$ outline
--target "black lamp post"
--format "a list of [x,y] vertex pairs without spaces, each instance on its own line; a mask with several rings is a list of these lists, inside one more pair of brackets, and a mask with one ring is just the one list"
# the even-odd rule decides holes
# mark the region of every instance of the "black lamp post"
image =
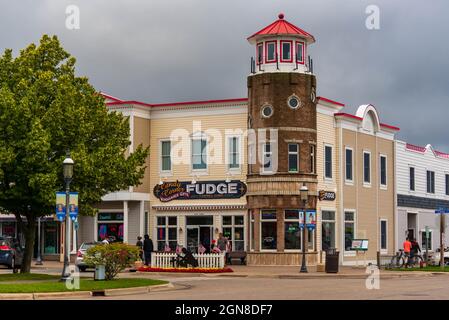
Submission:
[[303,234],[302,255],[302,261],[300,271],[302,273],[306,273],[308,272],[306,264],[306,249],[307,245],[306,232],[306,211],[308,199],[308,188],[304,183],[302,187],[300,189],[300,198],[303,204]]
[[70,278],[70,273],[68,269],[69,265],[70,257],[70,249],[69,245],[70,231],[69,203],[70,197],[70,184],[72,180],[73,174],[74,161],[70,158],[70,154],[68,152],[63,164],[63,173],[66,191],[66,203],[65,226],[65,231],[64,254],[64,266],[62,272],[61,280],[64,281]]

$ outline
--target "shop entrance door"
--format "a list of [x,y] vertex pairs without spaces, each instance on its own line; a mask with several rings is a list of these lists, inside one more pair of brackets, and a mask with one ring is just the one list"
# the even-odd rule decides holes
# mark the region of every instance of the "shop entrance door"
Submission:
[[187,226],[187,249],[193,253],[198,253],[198,248],[201,243],[206,249],[209,253],[212,239],[212,226]]

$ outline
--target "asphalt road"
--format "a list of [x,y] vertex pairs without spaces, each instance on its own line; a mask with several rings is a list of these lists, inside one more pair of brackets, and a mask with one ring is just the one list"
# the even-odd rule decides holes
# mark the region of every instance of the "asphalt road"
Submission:
[[299,300],[308,299],[312,300],[329,299],[344,300],[348,299],[379,300],[386,299],[390,300],[399,299],[411,300],[416,299],[449,299],[449,276],[445,275],[384,279],[380,279],[380,289],[366,289],[365,279],[286,279],[222,277],[210,278],[202,277],[164,278],[171,281],[175,286],[173,290],[134,295],[126,295],[119,297],[96,297],[92,299],[117,299],[150,300],[196,299],[225,300],[229,299],[236,300]]

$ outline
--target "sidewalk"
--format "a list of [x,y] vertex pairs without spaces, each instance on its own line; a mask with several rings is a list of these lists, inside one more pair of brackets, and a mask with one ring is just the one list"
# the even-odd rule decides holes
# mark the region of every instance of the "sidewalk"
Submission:
[[[369,273],[366,273],[366,267],[344,266],[339,266],[339,273],[333,273],[317,272],[315,266],[308,267],[308,273],[299,273],[300,266],[256,266],[234,265],[228,265],[235,272],[229,273],[208,274],[194,273],[159,273],[131,272],[126,271],[120,274],[120,277],[168,277],[234,277],[246,277],[269,278],[306,278],[310,279],[319,278],[346,278],[359,279],[368,277]],[[408,272],[380,270],[380,276],[383,278],[392,278],[424,276],[433,276],[441,273],[433,272],[407,271]],[[44,261],[42,266],[36,266],[33,260],[32,268],[32,272],[55,274],[59,274],[62,270],[63,264],[57,261]],[[92,272],[80,273],[88,277],[92,276]],[[449,275],[449,273],[444,274]]]

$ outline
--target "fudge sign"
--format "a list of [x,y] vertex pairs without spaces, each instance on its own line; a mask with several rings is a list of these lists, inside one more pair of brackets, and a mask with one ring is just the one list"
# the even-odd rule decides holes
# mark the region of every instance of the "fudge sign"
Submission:
[[224,199],[239,198],[245,195],[247,190],[246,184],[238,180],[234,180],[229,182],[223,181],[212,181],[198,182],[194,184],[190,182],[164,182],[166,183],[156,185],[153,190],[154,195],[162,202],[168,202],[174,200],[205,199]]
[[320,190],[319,193],[319,200],[323,201],[334,201],[336,198],[336,193],[334,192],[322,190]]

